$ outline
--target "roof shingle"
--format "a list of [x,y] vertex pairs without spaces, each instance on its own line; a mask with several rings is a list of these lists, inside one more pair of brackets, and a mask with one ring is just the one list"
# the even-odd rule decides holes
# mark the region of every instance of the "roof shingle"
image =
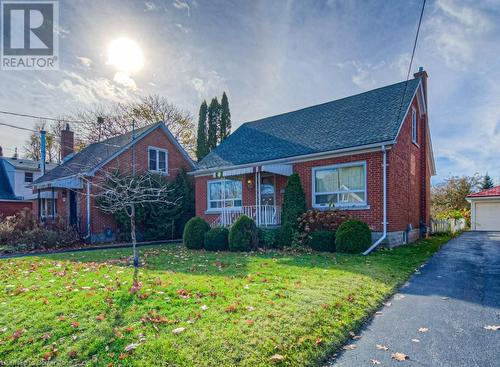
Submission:
[[500,196],[500,186],[497,186],[490,189],[485,190],[475,193],[470,194],[467,196],[468,198],[485,197],[491,197]]

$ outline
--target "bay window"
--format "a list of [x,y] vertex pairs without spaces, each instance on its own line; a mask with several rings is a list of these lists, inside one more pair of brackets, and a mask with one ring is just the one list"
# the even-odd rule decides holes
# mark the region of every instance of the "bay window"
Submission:
[[223,208],[237,208],[242,206],[242,181],[238,180],[222,179],[224,180],[213,180],[208,182],[208,193],[207,197],[208,201],[208,210],[217,210]]
[[363,161],[362,163],[354,163],[323,167],[318,167],[313,169],[313,206],[326,208],[331,206],[335,207],[350,206],[363,206],[367,204],[366,191],[366,165]]
[[166,150],[158,148],[150,147],[148,148],[149,170],[153,172],[165,174],[168,172],[168,159],[167,161],[168,154]]

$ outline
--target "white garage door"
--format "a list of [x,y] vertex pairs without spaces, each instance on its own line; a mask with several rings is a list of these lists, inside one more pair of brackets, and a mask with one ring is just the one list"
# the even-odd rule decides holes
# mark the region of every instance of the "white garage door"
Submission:
[[484,202],[480,203],[476,203],[476,230],[483,231],[500,231],[500,202]]

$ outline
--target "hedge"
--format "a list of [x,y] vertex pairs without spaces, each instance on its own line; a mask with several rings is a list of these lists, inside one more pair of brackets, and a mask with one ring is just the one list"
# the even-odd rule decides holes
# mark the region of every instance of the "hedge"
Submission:
[[371,244],[371,232],[367,224],[361,221],[355,220],[349,220],[340,225],[336,233],[335,243],[337,252],[352,253],[352,254],[361,253],[368,249]]
[[229,248],[228,240],[229,230],[226,228],[212,228],[205,234],[204,239],[204,248],[209,251],[227,251]]
[[253,250],[257,247],[258,241],[258,234],[256,225],[254,221],[247,216],[243,215],[237,219],[231,227],[229,233],[229,249],[232,251],[246,251]]
[[210,230],[209,224],[202,218],[198,217],[194,217],[189,220],[186,224],[184,229],[183,238],[183,242],[186,247],[190,249],[202,249],[204,245],[204,237],[206,233]]
[[323,231],[315,231],[309,234],[308,246],[317,251],[334,252],[335,250],[335,232],[331,231],[327,231],[321,230]]

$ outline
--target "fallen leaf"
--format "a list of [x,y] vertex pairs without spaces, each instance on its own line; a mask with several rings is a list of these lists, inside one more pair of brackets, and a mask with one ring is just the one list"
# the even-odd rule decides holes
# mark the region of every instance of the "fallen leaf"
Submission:
[[348,344],[350,345],[346,345],[342,348],[345,350],[353,350],[357,348],[358,347],[354,344]]
[[78,323],[80,322],[74,322],[70,325],[74,328],[78,328],[80,324]]
[[77,356],[77,352],[73,350],[68,353],[68,354],[70,358],[76,358]]
[[244,321],[247,325],[253,325],[254,324],[254,320],[250,320],[248,319]]
[[429,329],[425,327],[422,327],[418,329],[419,332],[424,333],[428,331]]
[[279,354],[276,354],[272,356],[271,355],[270,360],[273,362],[277,363],[281,362],[285,360],[285,357]]
[[500,330],[500,325],[487,325],[483,327],[485,328],[483,329],[489,330],[496,331]]
[[391,354],[391,358],[397,361],[404,361],[410,358],[406,355],[406,354],[398,352]]
[[49,361],[52,357],[52,353],[53,352],[49,351],[45,353],[43,357],[45,361]]
[[392,303],[390,302],[386,302],[382,304],[387,307],[393,306],[392,305]]
[[411,339],[412,342],[418,343],[421,341],[418,339]]
[[96,317],[96,320],[101,321],[103,321],[105,319],[105,315],[106,314],[102,313]]
[[173,329],[172,332],[174,334],[179,334],[185,331],[187,329],[184,327],[178,327],[180,328]]
[[315,342],[316,345],[322,344],[323,341],[322,338],[318,337]]
[[375,316],[379,316],[383,315],[383,312],[379,311],[377,311],[376,313],[375,311]]
[[132,351],[130,350],[134,350],[140,345],[136,343],[133,343],[128,345],[123,349],[127,352]]
[[202,308],[200,309],[204,311],[208,310],[208,306],[204,305],[203,305],[199,308]]
[[381,363],[381,362],[375,359],[370,359],[371,363],[375,365],[380,365]]
[[19,329],[17,330],[13,333],[12,338],[14,340],[16,340],[21,337],[21,336],[24,332],[24,330],[23,329]]
[[382,350],[386,351],[390,349],[387,346],[378,344],[377,343],[376,347],[378,350]]
[[447,300],[450,298],[448,297],[442,297],[442,300]]

